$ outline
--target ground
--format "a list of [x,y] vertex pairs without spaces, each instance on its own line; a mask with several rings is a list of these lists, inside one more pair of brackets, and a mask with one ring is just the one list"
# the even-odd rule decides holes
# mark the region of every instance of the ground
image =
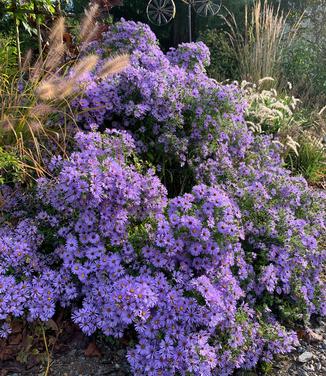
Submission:
[[[79,330],[74,330],[73,333],[64,334],[54,352],[50,370],[47,376],[104,376],[108,375],[121,376],[130,376],[128,364],[125,357],[126,353],[124,346],[109,342],[103,337],[99,337],[95,339],[86,337]],[[278,357],[273,364],[273,369],[268,375],[273,376],[326,376],[326,321],[319,318],[307,329],[297,331],[301,338],[299,347],[291,354]],[[22,365],[13,360],[0,361],[0,376],[45,376],[45,367],[31,363]],[[251,371],[249,372],[239,371],[233,376],[257,376],[261,374],[257,371]]]

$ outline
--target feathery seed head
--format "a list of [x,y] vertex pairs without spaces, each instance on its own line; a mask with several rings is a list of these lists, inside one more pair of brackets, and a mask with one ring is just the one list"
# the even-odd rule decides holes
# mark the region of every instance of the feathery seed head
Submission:
[[118,73],[119,73],[128,67],[130,63],[130,56],[127,54],[122,54],[124,55],[119,55],[115,57],[108,60],[103,66],[98,75],[99,78],[104,78],[108,76],[108,75],[112,75]]

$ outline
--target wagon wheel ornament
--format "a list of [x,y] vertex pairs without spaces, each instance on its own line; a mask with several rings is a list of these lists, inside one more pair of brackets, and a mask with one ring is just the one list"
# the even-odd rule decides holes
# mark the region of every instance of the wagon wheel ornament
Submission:
[[175,16],[176,12],[176,8],[175,4],[173,0],[150,0],[147,6],[146,13],[149,20],[151,22],[156,25],[161,26],[166,24],[170,22]]
[[215,16],[220,10],[222,5],[222,1],[220,0],[193,0],[192,3],[194,9],[197,14],[204,17]]

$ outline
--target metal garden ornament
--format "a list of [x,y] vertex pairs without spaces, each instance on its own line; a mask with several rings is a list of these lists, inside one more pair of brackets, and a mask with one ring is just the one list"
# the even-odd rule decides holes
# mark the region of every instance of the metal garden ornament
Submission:
[[[176,14],[176,8],[174,0],[149,0],[146,10],[147,17],[150,22],[158,26],[162,26],[167,24],[173,20]],[[183,0],[181,1],[188,5],[188,17],[189,37],[189,41],[192,41],[191,29],[191,25],[192,9],[200,16],[207,17],[211,16],[215,16],[220,10],[222,5],[222,0]]]

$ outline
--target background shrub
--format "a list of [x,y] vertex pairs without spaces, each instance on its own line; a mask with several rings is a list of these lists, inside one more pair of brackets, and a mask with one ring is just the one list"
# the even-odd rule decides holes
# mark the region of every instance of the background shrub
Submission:
[[229,38],[224,30],[214,29],[210,29],[201,33],[198,39],[202,41],[209,47],[211,56],[211,63],[207,69],[207,72],[209,76],[219,81],[223,81],[228,79],[235,80],[240,80],[239,67],[237,57],[235,51],[231,47]]
[[1,82],[6,81],[16,73],[17,59],[17,50],[16,50],[14,37],[9,35],[0,34],[0,68],[1,76],[0,78]]
[[302,37],[303,38],[298,38],[291,48],[287,50],[282,63],[283,77],[294,84],[294,93],[299,97],[307,104],[320,109],[325,102],[326,96],[326,53],[326,44],[317,44]]
[[279,93],[275,88],[269,89],[264,89],[264,86],[269,86],[275,83],[271,78],[261,79],[258,85],[250,84],[245,81],[241,84],[245,91],[245,96],[248,103],[248,107],[246,111],[246,120],[251,130],[257,134],[269,134],[273,136],[274,142],[279,142],[282,146],[282,155],[288,168],[289,168],[296,174],[302,174],[310,183],[322,186],[325,182],[325,149],[324,140],[322,136],[325,132],[325,124],[322,113],[310,112],[302,107],[302,102],[293,96],[283,93]]

